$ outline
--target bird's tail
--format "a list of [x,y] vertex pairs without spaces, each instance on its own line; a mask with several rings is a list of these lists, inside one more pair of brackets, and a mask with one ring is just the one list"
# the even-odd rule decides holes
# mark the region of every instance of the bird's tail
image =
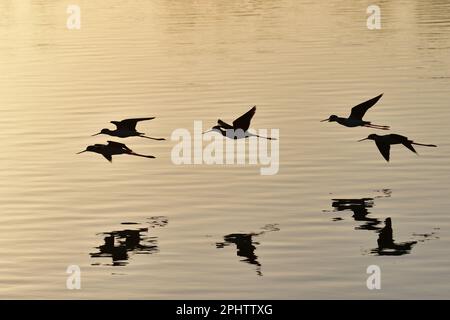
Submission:
[[140,135],[140,137],[146,138],[148,139],[155,140],[159,141],[166,140],[165,138],[155,138],[143,135]]
[[431,144],[424,144],[420,143],[412,142],[412,144],[421,146],[432,147],[437,147],[437,145]]
[[148,158],[152,158],[152,159],[156,157],[149,155],[144,155],[133,152],[132,152],[128,154],[140,157]]

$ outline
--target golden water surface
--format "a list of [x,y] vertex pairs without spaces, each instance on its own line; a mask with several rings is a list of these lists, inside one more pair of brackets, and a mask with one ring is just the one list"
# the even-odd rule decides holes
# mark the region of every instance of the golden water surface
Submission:
[[[449,298],[450,268],[450,142],[450,4],[444,0],[414,0],[380,1],[382,30],[369,30],[366,25],[368,1],[220,0],[94,0],[1,0],[0,5],[0,123],[2,142],[0,161],[0,298],[134,298],[138,299],[247,298]],[[254,105],[258,105],[252,127],[280,130],[280,169],[277,175],[261,176],[258,165],[173,165],[170,155],[175,142],[169,138],[177,127],[192,130],[194,121],[201,121],[209,128],[219,118],[231,121]],[[419,157],[400,145],[392,147],[390,164],[384,161],[372,141],[355,142],[375,131],[365,128],[348,128],[319,121],[333,114],[347,116],[351,107],[384,92],[384,96],[365,117],[420,142],[438,144],[438,148],[417,147]],[[139,124],[139,130],[167,141],[92,136],[112,120],[153,116],[157,119]],[[110,139],[123,142],[137,152],[155,155],[156,160],[117,155],[111,164],[95,153],[74,154],[89,145]],[[386,219],[391,217],[393,238],[398,247],[385,252],[377,250]],[[67,5],[75,3],[81,7],[81,30],[67,30]],[[379,265],[382,273],[382,290],[367,290],[367,266]],[[67,266],[78,265],[81,270],[81,290],[66,289]]]

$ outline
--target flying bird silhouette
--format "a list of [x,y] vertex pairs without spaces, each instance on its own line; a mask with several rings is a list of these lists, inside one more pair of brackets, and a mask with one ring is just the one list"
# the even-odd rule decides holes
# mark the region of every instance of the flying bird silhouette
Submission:
[[150,120],[155,119],[155,117],[150,117],[148,118],[141,118],[127,119],[120,121],[113,121],[109,122],[116,126],[116,130],[111,130],[106,128],[102,129],[99,133],[92,135],[94,136],[102,134],[119,137],[122,138],[131,137],[135,136],[155,140],[166,140],[163,138],[157,138],[149,137],[144,134],[137,131],[136,128],[138,122]]
[[390,159],[390,146],[397,144],[403,144],[407,148],[413,152],[417,154],[417,152],[412,145],[416,145],[430,147],[438,147],[433,144],[427,144],[417,143],[411,140],[404,136],[396,134],[380,135],[375,134],[371,134],[367,137],[358,141],[370,140],[374,140],[380,152],[388,163]]
[[115,155],[125,154],[130,155],[148,158],[156,158],[153,156],[139,154],[134,152],[124,144],[112,141],[108,141],[108,144],[98,144],[87,146],[86,150],[76,153],[79,154],[86,152],[92,152],[100,154],[104,156],[108,161],[112,162],[112,156]]
[[215,126],[210,130],[203,132],[203,134],[213,131],[221,134],[225,137],[234,139],[238,139],[252,137],[257,137],[266,139],[271,140],[276,140],[275,138],[259,136],[259,135],[248,132],[249,126],[250,128],[250,123],[256,111],[256,106],[255,106],[240,117],[233,121],[233,126],[219,119],[218,121],[218,125]]
[[389,130],[389,126],[376,125],[371,123],[370,121],[364,121],[363,118],[368,109],[375,105],[379,101],[383,94],[378,95],[378,96],[360,104],[352,108],[351,113],[348,118],[340,117],[336,115],[332,115],[328,118],[321,121],[322,122],[326,121],[331,122],[336,122],[344,126],[349,127],[356,127],[360,126],[384,130]]

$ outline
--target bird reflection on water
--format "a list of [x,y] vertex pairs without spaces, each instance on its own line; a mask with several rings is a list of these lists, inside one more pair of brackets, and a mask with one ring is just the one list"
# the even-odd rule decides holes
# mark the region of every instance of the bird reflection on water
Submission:
[[[391,196],[391,190],[387,189],[382,189],[384,190],[380,190],[381,194],[375,197],[371,198],[341,199],[332,199],[332,207],[334,208],[334,212],[342,212],[349,211],[353,212],[352,218],[356,221],[362,222],[360,225],[355,227],[356,230],[378,230],[382,228],[378,225],[382,222],[378,219],[369,216],[370,212],[368,209],[372,208],[374,205],[374,201],[376,198],[389,197]],[[334,221],[338,221],[343,220],[342,216],[333,219]]]
[[396,256],[410,253],[411,249],[418,241],[412,241],[400,243],[395,243],[393,238],[393,234],[392,223],[391,218],[387,218],[385,221],[385,227],[379,231],[379,234],[377,242],[379,247],[372,249],[371,253],[379,255],[392,255]]
[[[130,258],[130,254],[151,254],[159,252],[159,248],[157,242],[157,237],[153,236],[148,236],[149,228],[164,227],[168,222],[167,218],[163,217],[152,217],[146,227],[141,227],[134,229],[127,229],[102,233],[104,236],[104,244],[97,247],[98,251],[90,254],[91,258],[112,258],[112,263],[103,264],[97,263],[93,263],[93,265],[121,266],[126,266]],[[121,225],[139,225],[141,224],[126,222]]]
[[[356,221],[363,223],[356,227],[355,230],[366,230],[378,232],[377,248],[370,250],[370,254],[389,256],[398,256],[408,254],[410,253],[414,245],[419,241],[423,242],[424,240],[401,242],[403,243],[396,243],[393,237],[392,218],[386,218],[384,227],[380,226],[381,222],[379,219],[372,217],[367,217],[370,213],[369,209],[374,207],[374,198],[391,197],[391,190],[387,189],[380,190],[383,194],[373,198],[341,199],[332,199],[333,212],[353,211],[352,218]],[[416,237],[421,237],[425,239],[431,239],[435,234],[434,232],[430,234],[412,234]],[[341,217],[335,217],[332,221],[340,221],[344,219]],[[439,237],[433,237],[436,239]]]
[[[369,213],[368,208],[373,208],[373,198],[362,198],[360,199],[333,199],[332,205],[335,211],[347,211],[349,210],[353,212],[352,216],[355,221],[364,222],[360,225],[354,228],[356,229],[365,230],[378,230],[381,228],[377,226],[380,224],[380,220],[376,218],[368,217]],[[340,220],[343,219],[339,217]]]
[[266,233],[274,231],[279,231],[278,225],[266,225],[261,232],[255,233],[235,233],[229,234],[224,236],[224,241],[216,243],[216,248],[220,249],[228,246],[234,244],[236,245],[237,252],[237,256],[244,258],[240,261],[256,266],[256,272],[258,276],[262,276],[261,266],[262,266],[258,259],[258,256],[254,253],[257,247],[261,243],[254,241],[254,237],[258,237]]

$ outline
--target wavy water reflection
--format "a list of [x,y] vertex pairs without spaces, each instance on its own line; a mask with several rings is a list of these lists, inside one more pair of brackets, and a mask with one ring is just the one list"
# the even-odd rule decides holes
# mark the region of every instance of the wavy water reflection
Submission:
[[256,248],[261,244],[253,239],[269,232],[278,231],[280,230],[277,225],[273,224],[271,225],[267,225],[261,229],[264,230],[257,233],[235,233],[229,234],[224,236],[224,242],[216,242],[216,248],[221,249],[234,244],[236,247],[236,252],[237,256],[244,258],[240,261],[256,266],[256,272],[258,276],[263,276],[261,269],[262,266],[258,259],[258,257],[255,253]]
[[[130,254],[151,254],[158,253],[159,249],[156,236],[149,236],[149,228],[162,227],[166,226],[168,222],[167,217],[155,217],[149,219],[149,227],[138,227],[134,229],[126,229],[101,233],[106,236],[103,238],[104,244],[97,247],[98,251],[90,254],[91,258],[111,258],[112,262],[110,263],[91,263],[94,265],[125,266],[129,263]],[[125,222],[121,225],[135,225],[139,226],[142,224],[130,222]]]
[[[395,242],[393,235],[392,219],[389,217],[384,220],[384,228],[380,226],[382,220],[372,217],[367,217],[370,213],[369,209],[374,208],[374,199],[378,199],[382,198],[391,197],[392,191],[388,189],[379,190],[377,196],[368,198],[344,199],[332,199],[333,213],[350,211],[353,213],[352,218],[360,224],[354,228],[357,230],[366,230],[378,233],[377,248],[370,250],[370,253],[375,255],[392,256],[399,256],[409,254],[415,244],[419,241],[429,240],[433,238],[438,239],[435,232],[423,234],[415,233],[411,235],[421,240],[417,240],[404,242]],[[340,221],[344,219],[339,216],[332,219],[334,221]]]

